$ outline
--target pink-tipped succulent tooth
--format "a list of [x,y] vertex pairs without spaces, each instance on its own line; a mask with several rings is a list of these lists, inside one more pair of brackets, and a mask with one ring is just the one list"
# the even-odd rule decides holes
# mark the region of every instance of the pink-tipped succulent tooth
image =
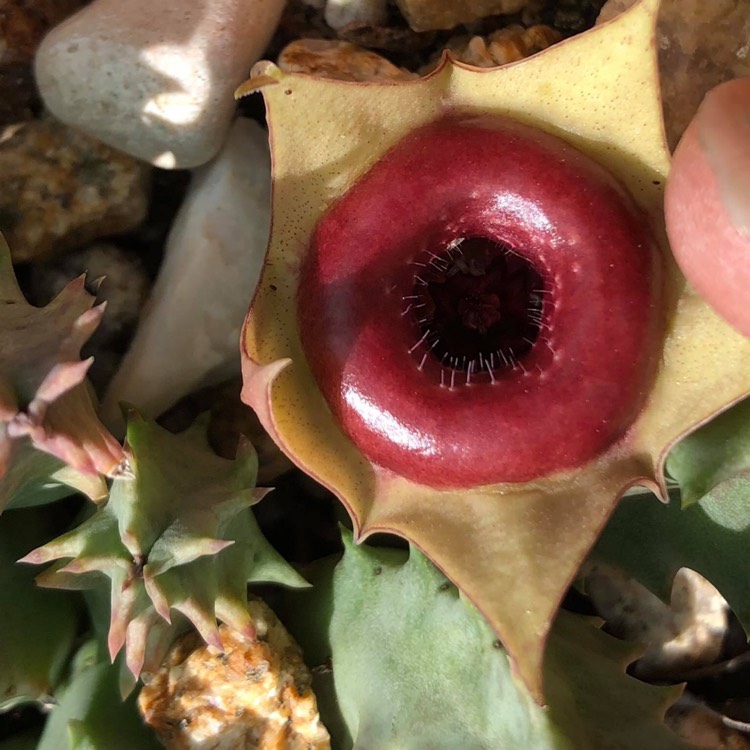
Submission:
[[299,301],[302,343],[321,390],[349,436],[372,462],[425,485],[462,487],[499,482],[521,482],[579,465],[604,451],[626,431],[642,404],[653,376],[661,333],[661,261],[646,218],[626,192],[599,164],[558,138],[505,118],[453,118],[420,127],[397,145],[325,215],[316,228],[302,272]]
[[254,489],[258,461],[250,443],[243,442],[234,461],[223,460],[209,450],[201,423],[184,433],[174,436],[133,411],[129,415],[126,453],[131,472],[114,478],[107,503],[77,528],[27,554],[21,561],[32,564],[55,563],[36,578],[40,585],[51,588],[78,589],[97,588],[109,578],[111,617],[107,645],[112,659],[125,647],[125,663],[131,674],[122,683],[127,690],[143,671],[154,671],[172,641],[190,622],[206,642],[221,649],[216,616],[247,637],[255,637],[255,628],[247,608],[247,584],[256,574],[259,580],[283,582],[288,585],[304,585],[304,581],[280,557],[262,536],[249,509],[264,493]]
[[73,280],[45,307],[37,308],[27,302],[15,278],[9,248],[0,235],[0,513],[12,498],[14,492],[31,483],[39,470],[43,475],[47,465],[38,452],[42,452],[59,460],[68,476],[65,482],[94,498],[101,498],[107,491],[98,474],[115,475],[124,459],[123,449],[97,418],[95,399],[85,379],[92,359],[80,360],[80,350],[99,324],[105,305],[94,306],[95,298],[86,291],[83,277]]

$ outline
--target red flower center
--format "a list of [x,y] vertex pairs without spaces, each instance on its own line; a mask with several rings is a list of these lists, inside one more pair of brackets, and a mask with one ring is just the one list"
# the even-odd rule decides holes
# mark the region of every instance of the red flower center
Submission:
[[661,259],[646,220],[622,186],[598,164],[567,143],[544,132],[503,118],[448,119],[417,129],[386,153],[319,221],[304,262],[298,300],[302,345],[317,381],[341,427],[375,465],[431,487],[467,487],[493,483],[526,481],[587,463],[622,438],[642,407],[658,362],[662,338]]
[[534,344],[543,325],[546,291],[542,278],[528,262],[510,248],[487,239],[475,237],[455,240],[440,254],[428,253],[415,260],[415,284],[411,294],[404,296],[404,315],[410,314],[415,318],[421,335],[412,350],[422,369],[428,357],[437,358],[441,365],[441,383],[453,387],[458,383],[492,381],[499,371],[515,367]]

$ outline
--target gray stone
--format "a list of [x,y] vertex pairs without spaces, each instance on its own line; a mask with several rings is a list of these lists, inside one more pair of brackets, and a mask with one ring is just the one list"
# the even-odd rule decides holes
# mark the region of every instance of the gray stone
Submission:
[[37,52],[35,72],[44,103],[63,121],[87,131],[108,144],[163,168],[193,167],[204,163],[215,155],[224,140],[235,109],[233,90],[246,78],[253,63],[261,56],[279,20],[284,0],[96,0],[54,29],[46,38]]
[[692,670],[718,662],[724,654],[724,645],[730,632],[731,620],[728,604],[711,583],[694,571],[683,567],[676,573],[673,580],[670,603],[666,604],[636,580],[614,567],[600,562],[588,562],[583,571],[586,590],[599,615],[606,621],[609,632],[623,639],[643,643],[646,649],[632,667],[632,674],[647,681],[677,682]]

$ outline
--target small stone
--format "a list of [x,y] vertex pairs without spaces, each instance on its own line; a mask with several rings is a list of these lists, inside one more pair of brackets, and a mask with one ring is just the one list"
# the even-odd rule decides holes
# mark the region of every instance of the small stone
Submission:
[[225,625],[219,627],[223,651],[207,646],[197,634],[189,633],[173,644],[159,671],[146,681],[138,699],[138,707],[146,723],[153,728],[166,750],[238,750],[242,748],[261,750],[330,750],[330,737],[320,719],[315,696],[311,689],[312,677],[302,658],[300,649],[268,606],[258,599],[250,599],[248,609],[259,636],[258,640],[247,640]]
[[[673,150],[707,92],[719,83],[736,78],[750,75],[750,2],[734,0],[662,0],[657,26],[659,63],[666,133],[669,146]],[[597,23],[610,20],[633,4],[634,0],[608,0],[600,13]]]
[[417,74],[399,68],[383,57],[375,53],[348,42],[334,41],[319,39],[299,39],[286,46],[280,54],[277,62],[282,71],[293,73],[303,73],[325,78],[350,81],[388,81],[409,80],[417,78]]
[[520,11],[527,4],[527,0],[396,0],[397,5],[406,19],[410,27],[416,31],[426,31],[436,29],[450,29],[462,23],[467,23],[496,14],[510,14]]
[[635,0],[607,0],[601,10],[596,22],[598,25],[609,21],[616,17],[629,8],[637,1]]
[[32,2],[25,0],[0,0],[0,126],[18,123],[31,119],[40,105],[31,67],[34,55],[41,40],[48,30],[80,7],[85,0],[36,0]]
[[86,273],[87,284],[95,289],[97,302],[107,302],[106,310],[99,326],[82,350],[82,357],[94,356],[94,362],[87,373],[97,392],[101,392],[112,377],[134,331],[140,310],[145,302],[150,288],[150,280],[138,256],[109,243],[96,243],[80,251],[68,254],[58,261],[51,263],[34,264],[30,273],[30,284],[34,303],[41,306],[46,304],[54,297],[74,278]]
[[[537,25],[527,29],[519,25],[511,25],[494,32],[485,38],[480,36],[469,37],[465,35],[450,39],[446,47],[457,61],[482,68],[497,67],[521,60],[543,50],[562,40],[562,34],[549,26]],[[431,71],[439,62],[439,57],[419,71],[424,75]]]
[[336,32],[338,37],[341,41],[348,41],[365,48],[385,51],[399,55],[400,59],[405,59],[413,58],[416,64],[423,59],[425,51],[432,47],[439,32],[432,31],[419,33],[404,25],[374,26],[366,24],[352,24]]
[[171,0],[96,0],[56,28],[45,38],[37,54],[35,71],[44,104],[63,121],[80,128],[119,149],[164,168],[193,167],[209,161],[221,147],[235,111],[233,91],[246,78],[251,67],[265,49],[278,22],[285,1],[281,0],[192,0],[184,3]]
[[547,12],[549,20],[546,22],[563,33],[566,37],[581,33],[592,26],[603,3],[603,0],[558,0],[550,4]]
[[66,250],[84,245],[100,237],[130,230],[139,224],[146,214],[148,199],[148,168],[126,155],[112,149],[82,133],[51,119],[26,123],[5,131],[0,139],[0,174],[4,183],[0,195],[0,228],[10,246],[14,263],[43,260]]
[[325,19],[329,26],[337,30],[353,23],[361,23],[373,25],[383,24],[387,18],[386,0],[327,0],[325,11]]
[[270,218],[270,161],[266,133],[258,123],[242,118],[235,120],[223,149],[213,162],[195,171],[187,195],[170,231],[163,262],[150,299],[143,312],[135,338],[109,388],[102,406],[102,418],[114,427],[121,426],[120,401],[131,403],[148,415],[157,416],[187,394],[240,373],[239,342],[240,330],[264,261]]

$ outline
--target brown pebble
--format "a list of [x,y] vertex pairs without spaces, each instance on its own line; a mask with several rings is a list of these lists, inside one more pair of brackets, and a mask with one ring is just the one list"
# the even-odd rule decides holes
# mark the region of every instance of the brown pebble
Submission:
[[281,52],[278,59],[278,66],[287,73],[302,73],[324,78],[349,81],[388,81],[411,80],[419,76],[399,68],[380,55],[347,42],[318,39],[300,39],[289,44]]
[[0,230],[4,234],[16,263],[47,259],[69,249],[80,247],[98,238],[130,230],[139,224],[146,215],[148,199],[147,183],[149,167],[51,118],[5,129],[0,138],[0,173],[3,177],[3,189],[0,195]]
[[[546,25],[537,25],[527,28],[517,25],[512,25],[494,32],[485,37],[460,35],[450,39],[445,47],[456,61],[481,68],[497,67],[521,60],[545,49],[562,40],[562,35],[556,30]],[[437,57],[419,71],[425,75],[435,68],[441,57]]]

